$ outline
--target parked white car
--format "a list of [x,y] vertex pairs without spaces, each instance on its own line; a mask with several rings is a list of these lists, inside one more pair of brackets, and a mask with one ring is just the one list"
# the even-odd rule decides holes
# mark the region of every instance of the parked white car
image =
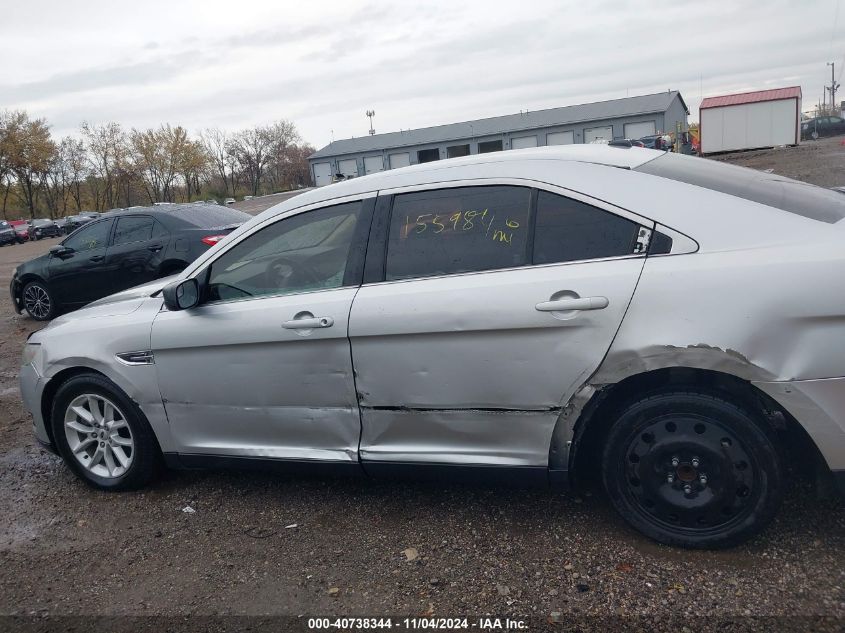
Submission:
[[20,387],[38,439],[61,455],[73,471],[92,486],[114,490],[145,485],[161,461],[175,468],[255,463],[281,468],[326,468],[357,473],[517,480],[553,486],[597,473],[620,514],[642,533],[665,543],[694,547],[724,547],[749,538],[772,520],[782,497],[790,451],[783,434],[807,438],[841,485],[845,480],[845,198],[839,193],[727,164],[640,148],[575,145],[474,156],[386,171],[304,193],[262,213],[202,256],[163,289],[161,282],[119,293],[57,320],[31,336],[25,349]]

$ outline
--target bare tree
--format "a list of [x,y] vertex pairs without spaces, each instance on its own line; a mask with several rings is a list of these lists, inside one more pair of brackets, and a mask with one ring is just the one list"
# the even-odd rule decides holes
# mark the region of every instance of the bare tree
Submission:
[[201,133],[201,139],[206,152],[215,172],[219,176],[223,186],[223,191],[225,195],[235,195],[236,189],[236,177],[237,159],[231,151],[231,144],[228,135],[218,128],[208,128]]
[[301,142],[301,138],[294,124],[286,120],[280,120],[264,129],[270,143],[269,150],[270,156],[267,169],[267,180],[272,192],[282,191],[290,188],[291,182],[291,172],[298,153],[298,146]]
[[99,179],[100,183],[91,183],[92,179],[87,180],[96,187],[92,192],[97,210],[117,207],[121,174],[121,169],[128,163],[128,147],[126,135],[118,123],[112,122],[101,125],[94,125],[84,122],[81,127],[81,132],[87,143],[89,158],[95,180]]
[[270,135],[267,128],[257,127],[241,130],[232,137],[230,143],[230,153],[236,157],[239,165],[243,172],[252,194],[257,195],[264,176],[265,170],[271,157],[270,151],[271,145]]

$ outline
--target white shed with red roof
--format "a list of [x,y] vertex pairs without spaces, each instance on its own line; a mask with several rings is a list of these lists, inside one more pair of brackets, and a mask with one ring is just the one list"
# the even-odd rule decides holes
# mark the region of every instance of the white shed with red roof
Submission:
[[784,145],[798,145],[800,137],[801,87],[790,87],[704,98],[700,106],[701,154],[763,148]]

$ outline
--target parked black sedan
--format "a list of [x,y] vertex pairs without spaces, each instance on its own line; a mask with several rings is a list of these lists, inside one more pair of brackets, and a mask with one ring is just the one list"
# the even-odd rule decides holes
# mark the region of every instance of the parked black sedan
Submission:
[[20,265],[14,272],[10,287],[13,304],[18,313],[25,309],[37,321],[49,320],[63,311],[77,308],[103,297],[183,270],[188,264],[252,216],[230,208],[213,205],[176,204],[163,207],[145,207],[111,213],[89,223],[75,231],[46,254]]
[[31,239],[39,240],[43,238],[52,237],[58,237],[64,235],[64,231],[62,229],[55,221],[47,219],[34,219],[29,222],[30,226],[30,232]]
[[821,137],[845,134],[845,119],[835,116],[826,116],[809,119],[801,122],[801,140],[817,139]]

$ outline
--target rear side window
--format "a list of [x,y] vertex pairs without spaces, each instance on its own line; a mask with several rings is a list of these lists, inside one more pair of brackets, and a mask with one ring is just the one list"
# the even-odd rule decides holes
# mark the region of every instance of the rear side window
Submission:
[[666,154],[637,167],[637,171],[706,188],[772,207],[811,219],[833,224],[845,217],[845,197],[841,193],[781,176],[711,160],[675,154]]
[[538,197],[536,228],[534,244],[533,260],[534,264],[541,264],[630,255],[634,253],[639,227],[636,223],[576,200],[540,190]]
[[118,218],[113,240],[113,245],[118,245],[150,240],[152,235],[155,222],[152,217],[144,216],[125,216]]
[[391,217],[387,250],[386,279],[391,280],[506,268],[525,265],[529,231],[529,217],[531,192],[529,188],[509,186],[483,186],[446,189],[402,194],[395,197]]

